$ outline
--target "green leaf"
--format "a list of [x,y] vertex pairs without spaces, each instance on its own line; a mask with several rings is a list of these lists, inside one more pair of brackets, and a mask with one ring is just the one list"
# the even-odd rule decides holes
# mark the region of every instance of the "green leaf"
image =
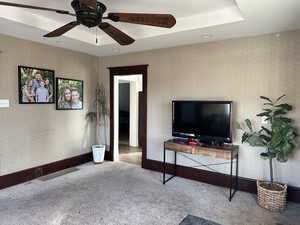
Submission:
[[284,117],[278,117],[274,120],[280,120],[286,123],[291,123],[292,121],[292,119]]
[[269,135],[273,134],[272,133],[271,131],[263,126],[261,127],[263,131],[264,131]]
[[288,156],[285,154],[281,152],[279,153],[278,153],[276,158],[279,162],[284,163],[288,161]]
[[287,111],[292,111],[293,107],[289,104],[279,104],[281,105],[277,105],[274,107],[280,108]]
[[262,146],[263,144],[261,139],[259,135],[257,134],[253,134],[251,135],[247,138],[247,142],[252,146],[254,147],[257,146]]
[[292,146],[291,144],[287,142],[288,143],[284,143],[286,144],[282,147],[282,151],[285,153],[290,153],[293,148],[293,144]]
[[255,116],[261,117],[266,116],[270,116],[270,112],[262,112],[264,113],[260,113]]
[[242,128],[239,122],[236,121],[234,124],[234,126],[237,130],[238,129],[242,130]]
[[280,100],[286,96],[285,94],[281,96],[276,99],[276,102],[280,101]]
[[269,103],[265,103],[262,105],[266,105],[273,106],[275,104]]
[[89,120],[94,121],[96,118],[96,112],[88,112],[86,115],[86,119],[91,119]]
[[283,109],[279,109],[279,110],[274,111],[273,116],[283,115],[287,114],[287,111]]
[[247,140],[249,136],[248,133],[245,132],[242,137],[242,143],[245,143]]
[[269,113],[273,112],[272,111],[271,109],[262,109],[265,111]]
[[264,135],[260,135],[260,138],[264,140],[266,142],[270,142],[271,141],[271,137]]
[[265,159],[269,159],[271,156],[271,158],[275,158],[276,156],[276,154],[268,152],[262,152],[264,153],[260,153],[261,158],[267,160]]
[[269,159],[268,154],[267,152],[262,152],[264,153],[260,153],[261,158],[265,160]]
[[263,96],[260,96],[260,98],[268,101],[271,103],[273,103],[271,99],[267,97]]
[[251,122],[249,119],[246,119],[245,122],[246,124],[252,133],[253,130]]

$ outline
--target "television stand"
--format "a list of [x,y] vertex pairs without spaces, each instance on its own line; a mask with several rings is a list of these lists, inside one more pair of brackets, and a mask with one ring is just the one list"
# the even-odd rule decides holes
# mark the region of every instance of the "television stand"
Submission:
[[[178,139],[171,139],[164,142],[163,165],[163,184],[165,184],[169,181],[176,176],[177,168],[177,153],[184,153],[188,154],[199,155],[216,158],[223,159],[227,162],[219,163],[207,164],[203,164],[199,162],[200,167],[204,167],[208,168],[211,166],[221,165],[226,164],[230,164],[229,184],[223,184],[229,187],[229,201],[231,201],[238,188],[238,165],[239,159],[238,155],[239,151],[239,146],[235,145],[211,146],[201,144],[195,145],[191,145],[184,143]],[[175,159],[174,162],[174,175],[166,180],[166,151],[168,150],[173,151]],[[233,185],[233,165],[234,161],[236,165],[235,181]]]

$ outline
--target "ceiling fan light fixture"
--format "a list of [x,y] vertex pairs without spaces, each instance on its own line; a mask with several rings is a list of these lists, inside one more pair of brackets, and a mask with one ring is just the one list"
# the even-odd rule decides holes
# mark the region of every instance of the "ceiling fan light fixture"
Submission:
[[[75,12],[75,14],[71,12],[65,10],[41,7],[37,6],[27,5],[15,3],[10,2],[0,1],[0,6],[6,6],[24,8],[47,11],[53,12],[55,13],[68,15],[76,18],[76,20],[56,29],[48,34],[44,35],[44,37],[50,38],[62,36],[67,32],[79,25],[83,25],[89,28],[95,27],[102,30],[121,45],[128,45],[132,44],[135,40],[117,28],[106,22],[103,22],[103,20],[110,20],[114,22],[121,22],[135,24],[144,25],[167,28],[171,28],[176,24],[176,20],[174,16],[170,14],[158,14],[136,13],[108,13],[105,17],[103,16],[106,11],[106,6],[102,3],[96,0],[72,0],[71,5]],[[99,41],[96,35],[96,44],[98,45]]]

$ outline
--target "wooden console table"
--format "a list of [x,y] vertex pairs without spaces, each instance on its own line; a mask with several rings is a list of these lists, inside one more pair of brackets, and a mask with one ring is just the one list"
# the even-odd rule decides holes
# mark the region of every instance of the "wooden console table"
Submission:
[[[238,188],[238,168],[239,156],[238,158],[239,150],[239,146],[235,145],[213,146],[209,146],[198,144],[200,145],[191,145],[179,143],[178,139],[172,139],[164,142],[163,171],[163,184],[164,184],[176,176],[177,158],[177,152],[185,153],[189,154],[200,155],[209,157],[218,158],[226,160],[226,162],[214,164],[200,164],[205,167],[226,164],[230,164],[230,175],[229,190],[230,188],[229,195],[229,201],[231,201],[234,195]],[[166,180],[166,149],[174,152],[175,159],[174,162],[174,175]],[[233,188],[233,164],[235,160],[236,165],[235,178],[234,191]]]

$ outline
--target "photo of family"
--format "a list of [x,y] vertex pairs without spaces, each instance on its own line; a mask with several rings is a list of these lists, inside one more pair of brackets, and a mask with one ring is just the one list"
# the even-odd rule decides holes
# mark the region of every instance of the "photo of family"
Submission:
[[54,71],[50,70],[28,67],[20,66],[18,67],[19,91],[19,104],[50,104],[54,103],[54,86],[53,88],[54,80]]
[[62,78],[56,78],[56,94],[57,92],[56,109],[59,110],[78,110],[83,109],[83,81],[79,80],[75,80]]

